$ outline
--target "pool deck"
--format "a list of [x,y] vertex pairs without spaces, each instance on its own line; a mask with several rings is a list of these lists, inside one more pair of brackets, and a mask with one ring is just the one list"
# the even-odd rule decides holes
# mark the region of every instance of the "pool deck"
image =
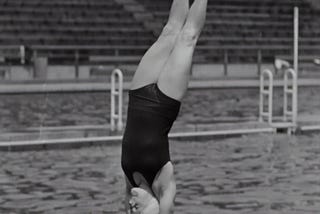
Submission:
[[[82,81],[62,82],[55,81],[45,82],[38,81],[12,82],[3,82],[0,86],[0,94],[12,94],[35,93],[50,93],[73,92],[80,92],[84,91],[89,92],[99,92],[111,90],[110,89],[111,84],[108,82],[86,81],[80,80]],[[242,79],[223,79],[193,79],[190,81],[189,88],[192,89],[223,88],[254,88],[259,87],[260,82],[258,78]],[[298,80],[298,86],[320,86],[320,79],[316,78],[302,78]],[[283,85],[283,79],[274,79],[274,86],[279,87]],[[130,84],[129,82],[124,82],[124,90],[129,90]]]
[[[109,123],[104,125],[63,126],[57,127],[32,127],[21,130],[17,130],[13,132],[2,133],[0,136],[0,150],[5,151],[13,151],[55,148],[70,148],[82,146],[117,144],[121,142],[123,132],[115,131],[111,131]],[[221,137],[227,137],[266,133],[275,133],[286,128],[259,122],[252,121],[250,122],[228,123],[206,124],[183,124],[175,125],[169,134],[169,139],[182,139],[196,140]],[[310,117],[305,116],[300,119],[298,124],[297,133],[302,133],[320,131],[320,118]]]
[[[24,148],[28,147],[35,148],[38,146],[64,145],[64,147],[81,145],[84,146],[89,145],[117,143],[121,142],[123,132],[111,131],[109,123],[104,125],[67,126],[53,127],[32,127],[21,130],[17,130],[13,132],[2,133],[0,136],[0,150],[6,150],[19,147]],[[270,133],[274,131],[268,124],[256,122],[243,122],[241,123],[237,123],[237,125],[224,123],[220,124],[178,124],[174,125],[169,135],[169,138],[174,139],[193,139],[213,137],[234,136],[246,134],[261,133]]]

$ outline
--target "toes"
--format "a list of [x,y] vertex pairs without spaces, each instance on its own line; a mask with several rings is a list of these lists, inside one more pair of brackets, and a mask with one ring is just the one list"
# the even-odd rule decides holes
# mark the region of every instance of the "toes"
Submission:
[[133,198],[132,197],[129,201],[129,203],[130,207],[135,205],[135,199]]
[[142,207],[146,205],[148,203],[144,202],[146,201],[142,199],[137,197],[132,197],[132,200],[134,204],[140,207]]
[[141,213],[137,211],[139,211],[139,205],[134,198],[133,198],[129,200],[129,204],[130,210],[132,213],[132,214],[139,213]]

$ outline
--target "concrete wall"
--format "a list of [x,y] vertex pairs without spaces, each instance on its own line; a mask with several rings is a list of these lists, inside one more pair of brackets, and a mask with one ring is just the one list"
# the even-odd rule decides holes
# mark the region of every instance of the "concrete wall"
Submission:
[[[192,68],[192,74],[193,78],[202,79],[211,78],[224,77],[224,64],[195,64]],[[79,66],[79,79],[81,80],[98,79],[102,80],[110,75],[115,66]],[[258,69],[256,64],[229,64],[227,70],[228,77],[240,78],[253,77],[258,77]],[[48,70],[47,77],[48,80],[72,80],[76,79],[76,71],[74,66],[60,66],[57,65],[53,66],[48,66]],[[16,81],[25,80],[32,80],[34,75],[34,71],[33,67],[17,66],[13,66],[6,69],[10,72],[5,77],[6,80],[12,80]],[[132,76],[136,70],[136,66],[121,66],[120,69],[124,71],[125,76]],[[273,64],[266,64],[262,65],[262,69],[268,68],[274,71]],[[93,69],[99,70],[97,72],[89,72]]]
[[[214,78],[225,77],[225,73],[224,66],[223,64],[207,64],[205,65],[193,65],[193,77],[196,78],[202,79],[203,78]],[[258,75],[258,69],[257,64],[229,64],[227,67],[227,77],[241,78],[252,77],[257,77]],[[271,70],[275,70],[273,64],[263,64],[261,68],[262,70],[267,68]]]

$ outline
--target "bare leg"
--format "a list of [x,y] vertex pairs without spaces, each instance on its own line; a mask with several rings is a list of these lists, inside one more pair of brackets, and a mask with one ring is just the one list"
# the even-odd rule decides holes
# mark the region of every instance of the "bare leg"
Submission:
[[174,203],[175,198],[176,194],[176,184],[174,176],[174,170],[173,166],[171,162],[168,162],[160,171],[156,177],[155,179],[152,187],[155,194],[159,201],[160,214],[169,214],[173,213]]
[[206,16],[207,0],[195,0],[190,10],[185,24],[176,41],[175,46],[163,70],[160,74],[159,78],[158,83],[159,88],[166,94],[174,99],[181,100],[185,93],[187,89],[189,80],[190,72],[194,50],[202,29],[204,25]]
[[134,89],[144,86],[151,83],[156,83],[158,79],[159,75],[170,55],[173,49],[176,40],[185,22],[189,9],[189,0],[174,0],[172,4],[170,12],[169,19],[157,41],[153,44],[145,54],[141,60],[136,72],[133,78],[131,88]]

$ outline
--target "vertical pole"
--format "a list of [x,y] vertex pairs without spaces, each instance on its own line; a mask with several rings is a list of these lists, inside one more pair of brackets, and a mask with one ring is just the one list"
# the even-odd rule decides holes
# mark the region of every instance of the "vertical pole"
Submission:
[[262,60],[262,53],[261,49],[258,49],[257,56],[257,62],[258,76],[262,75],[261,74]]
[[291,70],[292,80],[292,121],[295,127],[297,126],[297,117],[298,111],[297,113],[298,108],[297,103],[298,102],[297,98],[298,94],[297,95],[298,90],[297,92],[298,87],[297,82],[297,76],[296,72]]
[[296,7],[294,7],[294,60],[294,69],[297,75],[298,75],[298,66],[299,48],[299,9],[296,5]]
[[116,116],[115,110],[116,112],[115,107],[116,107],[115,100],[116,91],[115,86],[116,88],[115,83],[115,74],[113,71],[111,78],[111,94],[110,92],[111,100],[111,109],[110,114],[111,112],[110,119],[111,119],[110,123],[111,127],[111,131],[114,131],[115,129],[115,114]]
[[270,125],[272,124],[273,120],[273,77],[272,72],[270,76],[269,74],[269,84],[268,105],[269,105],[268,108],[269,108],[268,111],[268,121]]
[[20,62],[22,65],[25,64],[25,47],[26,46],[22,45],[20,47]]
[[294,80],[293,85],[294,83],[293,102],[293,111],[294,115],[293,117],[295,124],[297,124],[298,112],[298,86],[299,68],[298,60],[299,54],[299,8],[295,6],[294,11],[294,54]]
[[79,51],[77,48],[75,51],[75,76],[77,80],[79,77]]
[[293,120],[295,125],[297,126],[298,112],[298,90],[297,75],[298,74],[294,73],[293,86]]
[[119,69],[120,73],[118,75],[118,82],[119,80],[118,85],[119,83],[118,88],[118,120],[117,127],[118,131],[121,131],[123,127],[123,123],[122,119],[123,113],[122,114],[123,102],[123,76],[121,71]]
[[289,87],[288,78],[289,72],[287,71],[285,71],[284,78],[284,97],[283,114],[283,120],[286,122],[288,118],[287,117],[288,112],[289,110],[288,105],[288,101]]
[[35,78],[35,62],[38,56],[38,53],[36,49],[33,50],[33,54],[32,61],[34,66],[33,67],[33,72],[30,73],[30,78],[32,78],[30,79]]
[[228,75],[228,64],[229,62],[228,57],[229,59],[228,54],[228,50],[226,49],[224,49],[224,76],[227,77]]
[[260,100],[259,105],[259,122],[263,122],[263,118],[264,104],[264,96],[263,92],[264,88],[264,78],[263,74],[264,76],[263,72],[260,76],[260,98],[259,102]]

